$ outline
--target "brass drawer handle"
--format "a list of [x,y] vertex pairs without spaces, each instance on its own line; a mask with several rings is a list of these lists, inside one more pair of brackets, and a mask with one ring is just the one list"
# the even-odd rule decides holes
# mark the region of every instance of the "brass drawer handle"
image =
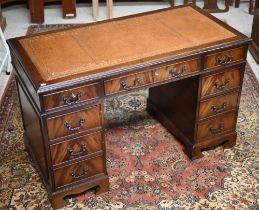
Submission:
[[187,70],[187,66],[185,65],[183,65],[181,69],[181,70],[180,74],[175,67],[172,67],[168,68],[169,77],[173,78],[177,78],[181,76],[183,76],[183,75]]
[[218,90],[224,90],[226,86],[230,81],[229,77],[228,79],[227,77],[224,82],[224,84],[220,84],[220,82],[215,82],[214,81],[213,86],[216,86],[214,87]]
[[234,57],[234,55],[230,52],[231,53],[224,54],[217,57],[217,64],[222,65],[224,65],[232,62]]
[[216,128],[210,127],[209,130],[212,134],[217,134],[223,131],[224,129],[224,121],[221,121],[218,128]]
[[231,53],[229,53],[225,56],[227,56],[227,63],[233,62],[234,55],[230,52]]
[[135,84],[132,86],[128,86],[126,82],[127,81],[121,80],[123,81],[120,81],[121,88],[125,90],[128,90],[133,88],[139,85],[141,81],[140,77],[136,77],[133,82]]
[[61,97],[66,105],[72,105],[80,101],[83,94],[84,93],[80,92],[76,94],[72,93],[71,94],[71,98],[70,98],[66,96],[61,96]]
[[183,65],[181,69],[182,73],[182,74],[186,72],[188,68],[186,65]]
[[74,156],[72,157],[76,158],[80,156],[85,155],[87,153],[87,149],[88,145],[85,143],[81,145],[81,150],[78,152],[74,152],[73,147],[69,147],[67,150],[67,152],[69,156]]
[[65,122],[64,125],[69,131],[76,131],[80,129],[82,126],[83,128],[84,122],[85,124],[85,119],[81,118],[80,118],[79,122],[79,126],[77,127],[72,128],[74,127],[72,127],[71,122]]
[[71,175],[73,179],[79,179],[84,177],[88,175],[89,169],[88,165],[87,167],[86,165],[83,169],[83,173],[80,175],[78,174],[74,171],[72,171],[70,175]]
[[227,106],[227,104],[228,103],[224,102],[221,107],[222,108],[218,108],[214,105],[211,106],[212,111],[216,113],[222,112]]

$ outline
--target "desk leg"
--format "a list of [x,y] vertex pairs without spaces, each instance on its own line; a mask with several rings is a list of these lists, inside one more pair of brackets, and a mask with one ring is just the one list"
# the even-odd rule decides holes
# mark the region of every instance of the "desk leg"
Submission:
[[[149,89],[149,96],[147,106],[148,112],[154,116],[166,128],[179,140],[183,143],[184,149],[183,149],[190,159],[202,158],[202,150],[221,145],[225,148],[230,148],[234,146],[236,142],[236,132],[231,131],[218,133],[213,135],[206,134],[208,129],[210,130],[210,122],[216,119],[221,119],[214,116],[213,120],[209,119],[199,120],[199,111],[200,107],[199,90],[200,78],[197,76],[154,87]],[[224,121],[226,124],[232,119],[225,115]],[[203,125],[208,126],[202,130],[198,129]],[[205,132],[205,137],[198,137],[198,133],[200,135]]]
[[63,14],[63,18],[71,18],[76,17],[76,4],[74,0],[62,0]]
[[107,18],[109,19],[113,18],[113,0],[106,0],[107,8]]
[[175,0],[171,0],[169,1],[172,8],[173,7],[175,6]]
[[203,9],[208,12],[211,13],[218,13],[227,12],[229,9],[229,0],[225,0],[225,9],[219,9],[217,4],[217,0],[206,0],[204,1],[204,5]]
[[44,22],[44,0],[29,0],[29,6],[31,17],[31,22],[37,23],[41,23]]
[[240,0],[235,0],[235,7],[238,8],[239,8],[240,2]]
[[99,0],[92,0],[93,10],[93,17],[95,21],[97,21],[99,17]]
[[53,209],[58,209],[63,207],[69,204],[68,199],[71,198],[84,194],[88,193],[92,193],[96,194],[96,196],[106,192],[109,190],[109,181],[108,176],[104,176],[94,181],[89,182],[81,186],[74,187],[74,188],[68,191],[59,192],[55,193],[55,195],[50,196],[50,199]]

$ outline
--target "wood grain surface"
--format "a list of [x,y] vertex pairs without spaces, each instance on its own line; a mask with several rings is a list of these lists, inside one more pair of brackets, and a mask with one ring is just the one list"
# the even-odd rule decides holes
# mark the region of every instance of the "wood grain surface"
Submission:
[[227,114],[214,118],[211,120],[205,122],[199,123],[197,131],[197,142],[204,141],[209,138],[214,138],[217,136],[224,134],[224,132],[231,131],[233,132],[235,128],[237,116],[237,114],[232,112]]
[[224,72],[202,77],[202,83],[201,94],[201,98],[212,95],[220,93],[240,86],[242,80],[241,79],[241,74],[240,69],[236,68]]
[[82,157],[88,156],[93,153],[95,153],[99,151],[102,151],[102,135],[100,131],[95,133],[90,134],[67,141],[60,143],[54,145],[50,147],[51,156],[53,165],[71,160],[75,160]]
[[[66,114],[47,119],[47,124],[49,140],[52,140],[61,137],[74,134],[79,133],[88,129],[89,129],[102,126],[102,122],[101,105],[98,105],[84,110],[76,111],[78,112],[66,113]],[[72,126],[67,126],[68,124]],[[72,130],[72,129],[76,129],[77,130]]]
[[205,69],[214,68],[212,67],[222,66],[236,62],[241,60],[245,60],[246,56],[246,47],[238,47],[240,48],[229,49],[231,50],[222,51],[205,56],[205,61],[204,65]]
[[92,99],[96,99],[96,98],[100,97],[100,88],[98,87],[99,83],[94,83],[96,84],[91,84],[74,88],[69,89],[58,92],[51,93],[43,96],[43,101],[45,110],[53,109],[53,108],[66,106],[70,106],[75,104],[78,103]]
[[80,181],[80,180],[89,178],[95,175],[104,173],[105,170],[103,162],[104,162],[103,157],[98,157],[78,163],[68,166],[58,169],[54,171],[54,176],[55,186],[56,188],[75,182]]
[[166,66],[155,69],[153,71],[154,82],[166,80],[168,80],[181,77],[182,76],[190,74],[199,71],[201,67],[201,63],[200,58],[196,58],[196,59],[191,60]]
[[151,71],[145,71],[147,72],[143,72],[120,77],[119,78],[115,78],[110,80],[106,80],[104,83],[105,93],[107,95],[109,95],[120,92],[125,91],[131,90],[145,85],[153,82],[152,74]]
[[236,109],[237,107],[239,95],[239,92],[235,92],[233,93],[232,93],[220,96],[207,100],[200,102],[199,115],[199,119],[202,119],[208,117],[214,116],[223,112],[225,112],[232,109]]

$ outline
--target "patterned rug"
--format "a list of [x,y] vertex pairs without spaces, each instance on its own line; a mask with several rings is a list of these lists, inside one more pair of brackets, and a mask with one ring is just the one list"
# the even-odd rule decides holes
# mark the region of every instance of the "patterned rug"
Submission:
[[[237,144],[234,148],[223,151],[222,147],[217,147],[204,153],[204,157],[191,162],[182,151],[182,145],[155,120],[145,112],[147,89],[105,100],[105,116],[107,128],[106,138],[107,152],[107,166],[110,179],[110,191],[99,196],[88,194],[70,200],[70,204],[63,209],[175,209],[224,209],[228,210],[237,209],[258,209],[259,154],[258,143],[258,98],[259,94],[258,83],[251,69],[247,65],[244,81],[237,127],[238,136]],[[23,129],[15,84],[12,78],[0,109],[0,209],[51,209],[50,204],[47,198],[47,194],[31,159],[25,150],[23,143]],[[30,33],[58,27],[42,25],[29,28]]]

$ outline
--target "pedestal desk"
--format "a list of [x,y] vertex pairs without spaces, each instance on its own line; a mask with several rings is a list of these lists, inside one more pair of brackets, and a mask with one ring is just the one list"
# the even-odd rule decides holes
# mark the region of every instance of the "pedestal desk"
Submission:
[[236,140],[236,134],[235,130],[242,83],[245,67],[247,50],[250,39],[217,19],[194,6],[181,6],[173,9],[169,8],[101,22],[87,24],[65,29],[16,38],[9,40],[21,106],[24,128],[24,138],[25,144],[37,166],[54,208],[60,207],[66,204],[64,198],[90,190],[95,190],[97,194],[109,190],[109,182],[106,165],[104,118],[103,104],[105,98],[143,88],[149,88],[149,96],[147,106],[148,111],[159,121],[184,145],[184,151],[191,159],[202,158],[202,150],[212,146],[222,145],[226,148],[234,147]]

